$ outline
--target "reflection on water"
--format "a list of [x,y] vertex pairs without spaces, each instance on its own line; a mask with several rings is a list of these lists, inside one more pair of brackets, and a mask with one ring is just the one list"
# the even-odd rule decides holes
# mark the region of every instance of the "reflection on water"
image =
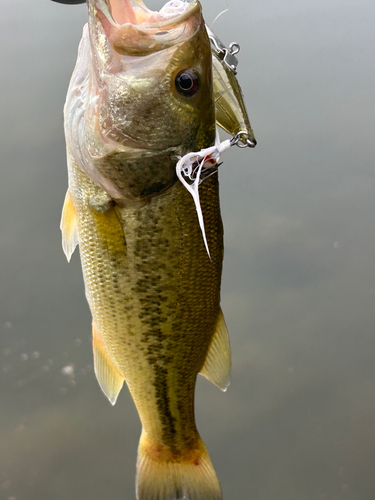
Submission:
[[[197,422],[221,480],[226,499],[283,500],[372,500],[375,496],[375,307],[375,256],[373,146],[374,116],[374,6],[368,0],[332,2],[220,1],[202,0],[208,22],[229,5],[229,10],[214,26],[225,43],[235,40],[242,44],[239,73],[259,145],[254,151],[229,151],[221,168],[221,194],[226,246],[223,292],[223,307],[231,333],[234,365],[232,383],[226,395],[200,378],[197,393]],[[85,300],[78,256],[68,265],[60,247],[59,220],[67,183],[62,118],[62,107],[85,17],[85,6],[67,7],[52,2],[19,0],[14,10],[4,3],[0,22],[1,54],[1,156],[0,213],[1,221],[0,398],[0,498],[6,500],[93,500],[134,498],[135,455],[141,426],[129,394],[124,390],[113,409],[99,390],[92,368],[90,317]]]

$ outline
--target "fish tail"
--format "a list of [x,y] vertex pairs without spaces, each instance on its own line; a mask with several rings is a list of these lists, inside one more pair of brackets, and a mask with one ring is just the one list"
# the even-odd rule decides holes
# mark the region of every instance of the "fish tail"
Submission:
[[222,500],[221,488],[214,469],[207,451],[203,442],[198,435],[198,440],[193,450],[189,450],[177,457],[168,451],[149,440],[143,430],[138,451],[136,488],[138,500]]

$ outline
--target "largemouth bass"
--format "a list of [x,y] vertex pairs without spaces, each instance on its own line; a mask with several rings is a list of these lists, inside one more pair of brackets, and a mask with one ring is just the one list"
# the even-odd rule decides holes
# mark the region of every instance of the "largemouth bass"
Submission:
[[200,197],[210,255],[206,251],[199,226],[193,199],[177,178],[175,167],[179,157],[215,144],[215,104],[212,76],[212,55],[200,3],[172,0],[158,12],[150,11],[141,0],[88,0],[89,23],[85,27],[65,106],[65,130],[67,146],[69,185],[62,216],[63,247],[69,261],[75,247],[79,244],[86,294],[93,320],[92,325],[95,372],[102,390],[114,405],[125,380],[136,406],[143,426],[138,452],[136,489],[138,500],[221,500],[221,489],[207,451],[197,431],[194,416],[194,393],[197,374],[201,373],[224,391],[228,386],[231,365],[229,339],[220,305],[220,288],[223,252],[223,229],[220,214],[217,175],[211,176],[200,185]]

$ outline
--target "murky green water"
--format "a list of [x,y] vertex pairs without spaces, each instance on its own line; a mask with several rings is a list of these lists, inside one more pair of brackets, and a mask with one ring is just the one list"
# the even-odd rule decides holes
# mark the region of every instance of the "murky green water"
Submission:
[[[231,334],[234,366],[232,384],[225,395],[200,378],[197,393],[197,420],[222,484],[225,500],[374,500],[375,494],[375,186],[373,137],[375,129],[374,79],[375,5],[368,0],[296,1],[202,0],[209,24],[227,5],[230,10],[215,23],[215,30],[226,43],[236,40],[241,44],[239,75],[258,142],[256,150],[230,150],[221,169],[221,194],[226,246],[223,286],[223,307]],[[59,219],[67,184],[62,108],[85,16],[85,6],[67,7],[45,0],[0,1],[1,85],[0,282],[0,500],[134,500],[135,457],[141,424],[126,389],[113,409],[99,390],[92,368],[90,317],[85,299],[78,255],[68,266],[60,246]],[[148,0],[150,8],[162,4]]]

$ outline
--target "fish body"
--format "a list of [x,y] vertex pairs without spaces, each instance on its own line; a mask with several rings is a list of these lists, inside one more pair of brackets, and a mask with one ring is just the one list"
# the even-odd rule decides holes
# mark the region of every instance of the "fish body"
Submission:
[[207,451],[197,431],[194,415],[194,393],[197,374],[201,373],[224,391],[228,386],[231,366],[229,339],[220,305],[220,290],[223,254],[223,228],[220,213],[217,175],[210,175],[199,187],[200,207],[205,226],[205,242],[202,235],[193,198],[176,176],[176,162],[190,152],[204,150],[216,144],[216,123],[229,132],[247,137],[251,146],[256,144],[247,116],[238,82],[224,65],[221,55],[213,56],[199,1],[171,0],[158,12],[150,11],[141,0],[88,0],[89,23],[85,27],[64,110],[69,182],[61,223],[64,250],[68,260],[79,244],[86,294],[92,315],[94,366],[100,387],[114,405],[125,380],[136,406],[142,423],[142,433],[138,452],[136,489],[138,500],[221,500],[221,489]]
[[[206,233],[211,252],[211,262],[203,244],[192,199],[183,186],[177,183],[165,193],[153,198],[149,203],[140,208],[119,208],[114,206],[102,213],[91,206],[89,201],[99,192],[97,187],[78,167],[72,166],[70,172],[70,185],[71,197],[77,217],[80,250],[87,297],[93,316],[95,370],[104,391],[113,403],[125,379],[139,413],[143,428],[139,451],[138,474],[138,498],[154,498],[153,491],[163,477],[167,484],[158,489],[171,488],[170,495],[154,497],[172,499],[178,486],[192,498],[220,498],[220,490],[207,453],[196,429],[194,417],[194,393],[197,374],[203,369],[216,329],[224,339],[219,338],[216,344],[224,343],[224,372],[211,375],[223,389],[227,385],[230,363],[229,349],[219,305],[222,253],[222,229],[218,200],[217,179],[211,178],[202,188],[202,204],[207,226],[213,229]],[[185,467],[192,476],[187,484],[179,484],[175,475]],[[196,484],[200,477],[198,468],[209,474],[201,484]],[[149,475],[152,470],[151,463],[155,466],[154,474]]]
[[137,462],[137,499],[142,500],[220,500],[220,486],[205,447],[196,428],[194,416],[194,393],[197,374],[202,373],[224,390],[229,383],[230,353],[228,336],[220,306],[220,288],[223,252],[223,231],[220,213],[217,175],[212,176],[201,185],[200,194],[210,258],[203,243],[193,199],[176,177],[175,166],[179,156],[210,146],[215,142],[215,115],[210,44],[199,3],[171,2],[159,14],[148,10],[140,0],[109,2],[89,0],[89,25],[85,28],[65,107],[65,128],[67,144],[69,186],[62,217],[63,246],[68,259],[79,243],[86,294],[93,320],[94,367],[100,386],[113,405],[125,380],[136,406],[143,426]]

